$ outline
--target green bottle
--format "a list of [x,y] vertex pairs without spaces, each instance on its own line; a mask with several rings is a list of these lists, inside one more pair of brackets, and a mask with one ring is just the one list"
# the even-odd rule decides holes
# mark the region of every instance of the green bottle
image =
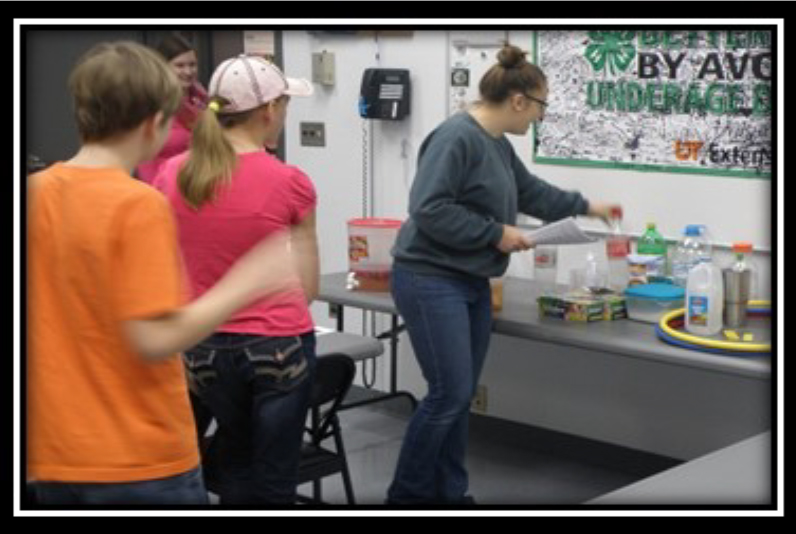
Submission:
[[[666,277],[667,267],[667,244],[665,238],[657,231],[655,223],[648,222],[646,231],[639,239],[637,245],[637,253],[645,255],[658,256],[661,258],[655,265],[648,269],[648,276],[654,279]],[[659,280],[649,280],[653,282]]]

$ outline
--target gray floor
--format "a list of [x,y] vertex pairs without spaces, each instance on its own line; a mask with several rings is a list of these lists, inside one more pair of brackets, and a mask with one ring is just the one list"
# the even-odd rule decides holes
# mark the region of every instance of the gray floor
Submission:
[[[575,506],[673,466],[677,463],[670,460],[499,420],[473,415],[471,419],[471,433],[468,457],[468,468],[470,475],[470,492],[479,504],[537,507],[554,506]],[[408,418],[407,402],[402,399],[344,411],[340,415],[357,505],[382,505],[392,477]],[[333,505],[345,505],[346,501],[340,477],[335,475],[323,480],[323,501]],[[299,493],[310,495],[310,484],[299,487]]]

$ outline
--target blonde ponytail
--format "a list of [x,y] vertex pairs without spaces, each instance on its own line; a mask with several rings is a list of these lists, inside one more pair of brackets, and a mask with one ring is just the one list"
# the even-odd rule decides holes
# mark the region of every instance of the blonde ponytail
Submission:
[[201,114],[198,121],[193,130],[189,157],[179,173],[177,181],[179,190],[186,202],[193,208],[198,210],[205,203],[213,200],[220,186],[229,182],[236,165],[237,159],[236,154],[232,146],[223,134],[221,119],[213,108],[217,109],[225,104],[224,100],[215,97]]

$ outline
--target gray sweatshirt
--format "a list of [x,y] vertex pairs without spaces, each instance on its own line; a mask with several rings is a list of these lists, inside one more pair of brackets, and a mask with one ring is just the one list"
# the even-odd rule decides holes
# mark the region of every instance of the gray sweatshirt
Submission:
[[416,175],[411,189],[409,201],[409,217],[400,229],[393,252],[396,264],[417,272],[432,274],[489,277],[501,276],[508,267],[509,255],[499,251],[497,247],[502,235],[502,224],[515,225],[518,211],[551,223],[568,216],[587,214],[588,202],[580,193],[561,190],[530,173],[517,156],[506,136],[495,138],[485,131],[469,113],[461,112],[446,120],[427,136],[420,148]]

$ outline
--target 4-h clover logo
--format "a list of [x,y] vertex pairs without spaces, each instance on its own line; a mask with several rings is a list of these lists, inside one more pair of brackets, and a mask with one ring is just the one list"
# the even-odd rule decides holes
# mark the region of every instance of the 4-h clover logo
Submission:
[[587,33],[591,42],[586,48],[585,56],[595,71],[605,71],[611,75],[615,75],[620,71],[625,71],[635,58],[636,49],[634,44],[635,32],[629,31],[593,31]]

